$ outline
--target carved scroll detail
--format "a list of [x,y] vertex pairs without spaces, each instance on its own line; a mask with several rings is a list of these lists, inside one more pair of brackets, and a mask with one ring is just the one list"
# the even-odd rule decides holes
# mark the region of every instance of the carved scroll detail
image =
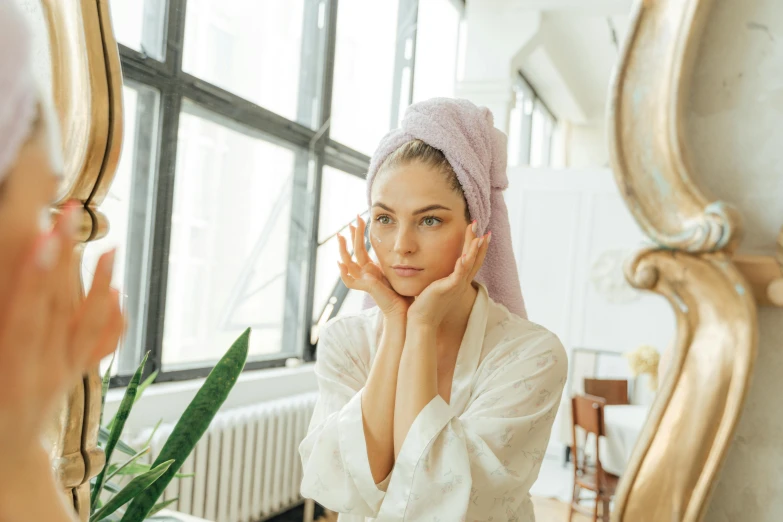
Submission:
[[711,200],[694,183],[683,132],[683,109],[687,100],[692,67],[711,0],[658,0],[637,2],[613,86],[609,117],[611,155],[617,184],[636,221],[659,248],[640,251],[629,263],[625,274],[632,285],[661,294],[672,304],[678,321],[672,365],[664,378],[616,495],[613,522],[679,521],[696,522],[703,518],[710,493],[723,462],[746,397],[757,349],[756,306],[751,289],[730,258],[741,236],[741,220],[738,211],[724,202]]
[[[80,262],[85,242],[101,237],[107,230],[106,218],[97,211],[97,207],[103,200],[116,171],[122,140],[122,80],[119,55],[109,16],[109,0],[79,0],[64,2],[57,0],[41,0],[47,20],[52,68],[53,92],[62,130],[65,167],[65,180],[61,188],[60,204],[73,198],[85,204],[79,238],[82,242],[73,253]],[[89,517],[89,480],[97,474],[104,464],[104,454],[96,445],[101,399],[100,375],[95,367],[70,394],[60,411],[51,432],[53,467],[62,484],[72,497],[80,519],[86,521]],[[80,270],[72,276],[81,282]]]

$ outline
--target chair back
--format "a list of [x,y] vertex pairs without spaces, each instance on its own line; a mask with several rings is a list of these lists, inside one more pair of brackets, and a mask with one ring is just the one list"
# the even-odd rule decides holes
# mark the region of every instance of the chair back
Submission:
[[[605,400],[600,397],[585,395],[577,395],[572,398],[572,459],[574,466],[574,478],[596,472],[598,484],[602,483],[604,479],[604,472],[600,461],[599,438],[605,435],[604,418],[604,412]],[[595,460],[595,469],[589,464],[587,447],[591,440],[594,444],[592,454]],[[580,447],[577,435],[577,426],[585,431],[584,446]]]
[[584,390],[585,394],[594,396],[604,398],[606,405],[625,405],[630,404],[628,392],[628,379],[604,379],[584,378]]

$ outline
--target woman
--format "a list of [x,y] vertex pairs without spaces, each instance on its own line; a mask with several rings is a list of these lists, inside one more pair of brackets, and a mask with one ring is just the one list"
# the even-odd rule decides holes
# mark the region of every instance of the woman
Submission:
[[501,193],[507,186],[505,136],[494,128],[490,111],[461,100],[435,99],[410,106],[400,128],[385,137],[372,160],[367,184],[372,217],[368,235],[378,261],[371,260],[365,248],[365,224],[359,217],[352,231],[353,258],[341,237],[341,278],[348,288],[367,292],[378,306],[362,313],[330,320],[321,330],[316,368],[320,394],[308,434],[300,447],[304,468],[302,494],[341,514],[341,521],[458,520],[534,521],[529,489],[538,475],[566,378],[566,356],[557,336],[526,320],[510,239],[507,211]]
[[68,204],[52,230],[46,218],[60,183],[62,163],[60,159],[56,119],[37,94],[31,70],[31,41],[28,29],[13,0],[0,0],[0,47],[15,50],[0,55],[0,520],[12,522],[35,521],[70,522],[76,520],[72,506],[67,504],[51,471],[48,453],[40,435],[53,416],[55,407],[67,391],[78,383],[88,368],[95,367],[102,358],[114,350],[124,327],[117,292],[110,287],[114,253],[109,252],[100,259],[89,295],[77,308],[73,304],[74,294],[72,253],[81,210],[77,204]]

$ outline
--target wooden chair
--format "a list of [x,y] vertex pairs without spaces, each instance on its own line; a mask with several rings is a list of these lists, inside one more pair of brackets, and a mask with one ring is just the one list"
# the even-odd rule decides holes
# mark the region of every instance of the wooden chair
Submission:
[[584,394],[605,399],[605,405],[625,405],[630,404],[628,393],[628,380],[602,379],[584,378]]
[[[574,469],[574,482],[572,499],[569,511],[569,522],[572,520],[574,511],[590,516],[594,522],[599,521],[599,503],[602,507],[600,519],[604,522],[609,522],[610,510],[610,502],[615,493],[619,477],[603,470],[600,459],[599,446],[599,438],[605,436],[604,421],[604,407],[607,403],[603,398],[589,395],[579,395],[572,398],[572,458]],[[595,506],[591,513],[579,504],[583,500],[580,496],[582,488],[595,492]],[[588,462],[585,450],[591,438],[592,433],[594,441],[594,462]],[[585,447],[578,447],[577,426],[581,427],[585,433]]]

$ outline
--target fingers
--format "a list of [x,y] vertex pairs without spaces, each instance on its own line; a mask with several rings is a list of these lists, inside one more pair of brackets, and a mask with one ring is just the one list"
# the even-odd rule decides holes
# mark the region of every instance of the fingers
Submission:
[[355,230],[351,226],[354,237],[354,251],[358,264],[361,266],[371,262],[369,255],[366,249],[365,240],[365,236],[366,224],[358,214],[357,217],[357,226]]
[[75,302],[76,292],[76,275],[73,261],[74,255],[75,237],[81,216],[78,203],[72,201],[67,204],[60,215],[54,228],[54,233],[60,238],[62,246],[58,260],[49,280],[52,289],[50,302],[51,312],[51,331],[48,338],[61,341],[66,337],[65,330]]
[[109,292],[108,305],[108,317],[102,333],[98,339],[97,344],[91,353],[87,350],[77,356],[83,358],[76,361],[82,371],[99,363],[102,359],[116,350],[126,330],[127,324],[125,318],[122,313],[120,303],[120,295],[118,291],[112,288]]
[[462,253],[463,255],[467,254],[470,248],[471,244],[476,237],[477,231],[478,229],[477,220],[473,220],[466,228],[464,241]]
[[342,263],[348,272],[353,278],[358,279],[360,278],[361,268],[357,263],[353,261],[351,254],[347,251],[347,240],[343,236],[338,234],[338,241]]
[[4,324],[0,325],[0,348],[19,351],[19,353],[37,357],[43,349],[43,337],[48,329],[49,311],[49,290],[47,286],[48,277],[53,269],[59,257],[62,244],[60,239],[56,234],[48,233],[38,240],[30,256],[24,261],[8,300],[11,304],[6,313]]
[[74,320],[68,357],[69,364],[80,365],[84,361],[89,360],[90,354],[94,353],[101,340],[112,315],[111,298],[113,291],[110,286],[115,256],[115,249],[101,255],[97,265],[92,285],[89,293],[82,303]]
[[473,279],[481,267],[485,258],[491,236],[491,231],[489,233],[479,238],[474,239],[471,243],[467,253],[463,255],[458,264],[462,265],[461,273],[469,282]]
[[487,254],[489,246],[490,241],[492,237],[492,232],[490,231],[484,236],[479,240],[479,246],[476,257],[468,277],[469,280],[472,280],[476,275],[482,266]]

